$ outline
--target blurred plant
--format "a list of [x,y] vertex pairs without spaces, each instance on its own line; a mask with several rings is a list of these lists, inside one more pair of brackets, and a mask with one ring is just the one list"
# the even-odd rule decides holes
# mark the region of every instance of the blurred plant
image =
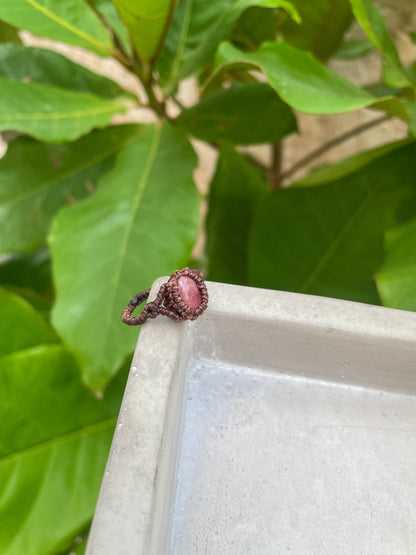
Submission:
[[[0,307],[0,412],[3,424],[0,434],[0,552],[6,555],[63,553],[72,547],[81,553],[76,537],[84,538],[92,517],[137,331],[120,325],[120,313],[129,298],[161,275],[167,275],[188,263],[198,231],[200,197],[191,177],[198,161],[189,140],[190,135],[214,145],[219,151],[218,165],[210,187],[206,253],[199,263],[213,280],[330,296],[406,309],[416,310],[416,112],[414,67],[404,68],[382,19],[370,0],[211,0],[160,0],[157,11],[149,1],[130,1],[128,10],[122,0],[36,0],[0,0],[0,127],[10,144],[0,163]],[[336,114],[370,107],[409,124],[409,139],[385,145],[315,171],[298,183],[289,183],[295,169],[311,160],[309,156],[283,175],[279,166],[281,140],[297,130],[293,109],[309,114]],[[149,106],[161,121],[151,125],[111,125],[113,116],[141,103],[130,91],[52,51],[21,45],[16,28],[85,48],[103,57],[111,56],[141,80]],[[323,64],[331,57],[353,60],[373,50],[378,49],[384,66],[380,86],[364,90],[338,76]],[[180,82],[191,75],[200,78],[200,101],[172,118],[171,101],[181,106],[176,97]],[[261,168],[235,147],[270,142],[274,156],[271,168]],[[346,42],[342,38],[355,17],[369,39]],[[316,151],[313,156],[334,145],[334,140]]]

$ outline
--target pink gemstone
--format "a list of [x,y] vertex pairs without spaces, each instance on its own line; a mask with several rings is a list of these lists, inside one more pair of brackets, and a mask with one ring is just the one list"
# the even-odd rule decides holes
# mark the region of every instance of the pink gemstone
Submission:
[[201,302],[201,295],[197,285],[193,279],[188,276],[179,276],[178,283],[179,293],[182,299],[189,307],[194,309],[200,306]]

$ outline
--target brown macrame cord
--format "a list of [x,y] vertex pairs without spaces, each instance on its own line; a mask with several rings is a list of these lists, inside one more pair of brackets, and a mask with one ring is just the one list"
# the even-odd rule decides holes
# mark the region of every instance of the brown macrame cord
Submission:
[[[204,282],[202,272],[188,268],[183,269],[175,271],[169,279],[167,283],[163,284],[157,294],[155,300],[147,304],[141,314],[137,316],[132,316],[132,314],[137,307],[149,297],[150,289],[141,292],[131,299],[129,303],[123,312],[121,318],[124,323],[130,326],[142,325],[149,318],[155,318],[159,315],[167,316],[176,321],[190,320],[194,320],[204,312],[208,303],[208,293]],[[181,297],[179,292],[178,279],[182,276],[186,276],[191,278],[197,286],[201,296],[201,304],[196,308],[192,308],[185,303]]]

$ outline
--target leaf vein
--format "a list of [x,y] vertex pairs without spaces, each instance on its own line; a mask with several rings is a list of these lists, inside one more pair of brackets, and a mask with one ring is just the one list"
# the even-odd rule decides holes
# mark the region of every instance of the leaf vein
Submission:
[[69,31],[90,43],[108,52],[111,51],[106,44],[96,39],[82,30],[77,28],[67,21],[55,14],[45,7],[40,5],[36,0],[27,0],[25,1],[35,9],[39,11],[59,25],[65,28]]
[[98,423],[83,427],[61,435],[57,438],[53,438],[39,443],[30,447],[16,451],[13,453],[0,458],[0,466],[1,464],[26,455],[30,453],[50,447],[53,447],[64,442],[69,442],[101,431],[107,428],[111,428],[115,426],[118,417],[111,417],[111,418],[98,422]]
[[106,107],[82,110],[77,110],[73,112],[69,112],[29,113],[0,114],[0,120],[11,121],[18,119],[23,120],[34,120],[34,121],[51,119],[49,120],[66,119],[75,118],[79,119],[103,113],[112,112],[116,111],[116,106],[104,106]]
[[348,232],[360,213],[370,200],[375,190],[375,186],[373,186],[362,201],[347,220],[345,224],[338,233],[323,256],[318,261],[313,270],[300,287],[299,292],[304,293],[309,287],[316,277],[319,275],[334,253],[336,249],[340,244],[345,236]]

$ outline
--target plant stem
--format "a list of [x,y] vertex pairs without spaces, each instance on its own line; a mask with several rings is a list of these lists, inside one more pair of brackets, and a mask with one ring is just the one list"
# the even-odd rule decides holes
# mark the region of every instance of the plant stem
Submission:
[[157,60],[161,52],[171,24],[176,6],[177,2],[176,0],[170,0],[169,10],[167,18],[166,17],[164,28],[159,40],[156,50],[151,60],[150,64],[152,71],[155,66]]
[[[251,153],[247,152],[243,154],[247,161],[254,166],[263,172],[267,174],[269,174],[271,170],[271,168],[265,165],[257,159]],[[216,147],[218,146],[214,143],[210,143],[212,147],[213,146]]]
[[162,119],[168,119],[166,113],[165,100],[159,101],[156,96],[153,87],[154,81],[153,76],[151,71],[150,66],[144,67],[142,62],[134,51],[134,61],[132,70],[134,74],[138,77],[142,84],[148,98],[149,108],[153,109],[158,116]]
[[148,97],[150,107],[152,108],[161,119],[167,119],[166,109],[165,105],[165,101],[159,101],[157,98],[153,89],[153,85],[152,81],[148,82],[142,81],[146,93]]
[[176,105],[176,106],[182,110],[185,110],[186,108],[176,97],[172,95],[170,98]]
[[313,161],[338,145],[347,140],[369,129],[387,121],[393,117],[388,114],[376,119],[375,119],[360,125],[332,139],[296,162],[290,169],[280,175],[279,183],[286,179],[302,168],[306,166]]
[[277,142],[272,144],[272,164],[269,173],[269,182],[271,189],[275,190],[281,187],[281,173],[282,151],[282,142]]
[[95,4],[91,1],[87,0],[88,5],[94,12],[103,25],[107,30],[110,36],[115,47],[111,52],[111,55],[116,59],[124,66],[130,69],[132,65],[132,61],[130,59],[128,55],[124,50],[119,40],[117,35],[112,27],[108,22],[103,15],[97,8]]
[[131,60],[127,57],[124,54],[124,53],[117,49],[112,50],[112,56],[118,61],[125,67],[130,71],[133,64]]

